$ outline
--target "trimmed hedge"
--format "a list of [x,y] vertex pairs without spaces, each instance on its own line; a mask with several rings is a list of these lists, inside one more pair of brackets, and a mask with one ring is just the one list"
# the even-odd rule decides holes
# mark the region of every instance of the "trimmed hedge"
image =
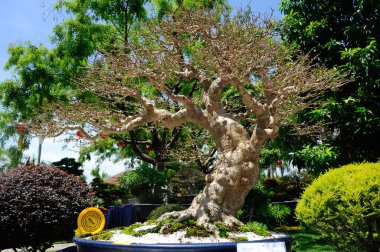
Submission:
[[0,175],[0,207],[1,211],[0,220],[0,249],[10,248],[29,247],[31,251],[45,251],[55,241],[73,236],[76,228],[76,221],[80,211],[89,206],[92,201],[92,193],[87,185],[76,176],[67,174],[59,169],[41,165],[33,165],[31,166],[21,166],[6,173]]
[[321,176],[306,189],[296,208],[296,218],[306,225],[315,229],[330,240],[331,244],[339,251],[374,251],[378,252],[380,245],[380,163],[365,163],[361,164],[354,164],[331,170],[325,174]]

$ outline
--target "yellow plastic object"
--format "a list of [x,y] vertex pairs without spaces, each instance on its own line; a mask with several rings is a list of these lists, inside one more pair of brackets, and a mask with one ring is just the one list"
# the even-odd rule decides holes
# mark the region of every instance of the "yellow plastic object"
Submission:
[[113,241],[113,244],[124,245],[130,245],[133,243],[131,242],[126,242],[128,241],[123,242],[119,241],[115,241],[114,243]]
[[96,234],[102,231],[105,225],[105,217],[103,213],[99,209],[94,207],[90,207],[85,209],[80,213],[77,221],[78,227],[80,230],[82,234]]

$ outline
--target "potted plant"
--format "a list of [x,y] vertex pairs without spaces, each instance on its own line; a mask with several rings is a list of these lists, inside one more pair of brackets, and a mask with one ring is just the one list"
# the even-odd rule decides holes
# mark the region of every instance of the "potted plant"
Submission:
[[[103,135],[122,134],[146,124],[157,124],[170,128],[190,123],[208,132],[215,143],[217,151],[211,170],[205,177],[206,184],[202,192],[195,197],[189,208],[182,211],[166,213],[157,220],[156,227],[160,225],[159,232],[163,233],[178,225],[192,221],[197,228],[203,227],[210,235],[221,236],[220,225],[232,229],[244,225],[236,217],[236,213],[242,206],[246,196],[259,177],[258,161],[260,150],[267,140],[276,137],[280,127],[291,122],[287,119],[301,109],[314,106],[318,96],[342,84],[345,80],[337,79],[335,71],[323,69],[311,64],[306,54],[294,59],[294,53],[276,40],[278,28],[273,21],[254,16],[250,13],[239,13],[232,18],[228,12],[221,12],[214,9],[191,11],[179,8],[174,14],[166,16],[159,21],[152,19],[139,23],[134,35],[136,39],[120,46],[114,45],[113,51],[101,50],[100,55],[77,81],[78,92],[91,93],[93,99],[82,99],[78,96],[61,105],[35,116],[35,120],[41,119],[32,130],[39,135],[55,135],[63,129],[77,129],[89,140],[97,139]],[[118,251],[207,251],[212,251],[233,251],[239,243],[185,244],[180,245],[148,244],[116,245],[112,243],[87,240],[75,238],[79,251],[111,251],[111,247]],[[189,93],[189,88],[198,91]],[[46,113],[52,114],[47,118]]]

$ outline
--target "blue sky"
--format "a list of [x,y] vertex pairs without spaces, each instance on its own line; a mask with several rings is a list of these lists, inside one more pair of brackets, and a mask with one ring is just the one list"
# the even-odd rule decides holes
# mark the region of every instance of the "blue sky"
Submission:
[[[13,78],[12,73],[3,69],[9,56],[7,52],[9,44],[21,44],[26,41],[30,41],[36,45],[41,43],[46,46],[50,46],[49,37],[52,33],[54,26],[62,21],[64,17],[62,14],[52,11],[52,7],[55,1],[53,0],[2,0],[0,11],[0,82],[6,79]],[[64,157],[77,157],[78,146],[74,145],[69,145],[67,149],[62,150],[62,145],[63,137],[56,139],[45,139],[42,151],[42,160],[49,162],[59,160]],[[278,11],[278,6],[281,0],[229,0],[229,3],[236,8],[244,8],[249,4],[254,12],[261,12],[270,13],[272,9],[276,18],[282,17]],[[122,165],[118,164],[114,164],[107,162],[102,165],[105,171],[110,175],[120,172],[124,169]],[[34,139],[29,150],[25,154],[31,156],[37,156],[38,140]],[[85,163],[84,167],[86,176],[89,177],[89,171],[97,165],[93,161]]]

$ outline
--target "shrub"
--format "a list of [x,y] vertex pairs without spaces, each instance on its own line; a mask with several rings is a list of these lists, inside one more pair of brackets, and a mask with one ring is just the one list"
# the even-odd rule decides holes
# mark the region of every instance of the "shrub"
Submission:
[[[253,220],[257,220],[263,222],[267,224],[276,226],[285,224],[289,222],[292,216],[292,209],[285,205],[281,204],[271,204],[275,196],[275,192],[273,188],[265,186],[264,182],[258,182],[253,188],[250,192],[246,199],[245,206],[238,213],[239,219],[245,222]],[[274,185],[279,183],[273,181],[275,180],[265,180],[270,181],[270,185]]]
[[96,204],[102,205],[106,207],[108,207],[122,204],[122,199],[128,198],[130,196],[128,190],[125,189],[120,186],[105,182],[102,180],[98,178],[94,178],[90,184],[95,194],[96,198],[95,197]]
[[380,180],[380,163],[365,163],[363,164],[354,164],[331,170],[325,174],[321,176],[306,189],[296,208],[296,215],[299,220],[306,225],[314,228],[328,238],[338,251],[377,251],[380,246]]
[[314,175],[310,174],[306,172],[295,172],[297,173],[292,173],[289,175],[285,176],[280,179],[279,184],[277,188],[275,188],[276,194],[274,198],[275,201],[284,201],[293,200],[299,198],[308,185],[310,185],[315,178]]
[[165,213],[169,212],[185,210],[186,209],[184,206],[175,204],[165,204],[167,205],[163,205],[156,208],[148,215],[147,219],[150,220],[159,218],[159,217]]
[[161,186],[165,185],[166,179],[164,175],[156,170],[152,167],[145,163],[143,163],[138,167],[136,169],[129,172],[123,174],[119,179],[120,185],[124,188],[128,189],[134,196],[150,201],[150,203],[158,202],[162,202],[161,198],[160,191]]
[[30,247],[32,251],[45,251],[54,241],[73,236],[76,225],[77,218],[81,210],[90,205],[92,198],[92,194],[86,184],[77,177],[68,174],[57,168],[48,167],[43,165],[21,166],[6,173],[0,175],[0,207],[1,211],[0,220],[0,249],[22,247]]
[[261,216],[268,221],[268,223],[274,224],[276,225],[287,224],[288,219],[289,217],[292,213],[292,209],[287,206],[283,204],[277,204],[267,203],[269,204],[264,204],[257,209],[257,212],[256,210],[257,215]]
[[253,232],[258,235],[263,236],[269,236],[270,234],[266,225],[262,223],[253,221],[255,222],[249,222],[246,224],[240,227],[240,231],[245,232]]

